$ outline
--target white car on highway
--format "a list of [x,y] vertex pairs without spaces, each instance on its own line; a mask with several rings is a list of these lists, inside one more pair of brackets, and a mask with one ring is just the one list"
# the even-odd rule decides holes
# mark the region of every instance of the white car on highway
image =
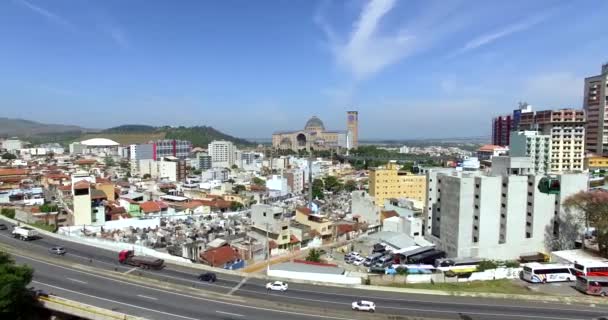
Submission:
[[268,290],[277,291],[281,291],[283,292],[287,290],[288,288],[288,284],[280,281],[274,281],[276,282],[271,282],[266,284],[266,289]]
[[375,305],[373,302],[369,301],[361,300],[362,301],[358,301],[352,302],[352,310],[358,311],[362,311],[375,312]]

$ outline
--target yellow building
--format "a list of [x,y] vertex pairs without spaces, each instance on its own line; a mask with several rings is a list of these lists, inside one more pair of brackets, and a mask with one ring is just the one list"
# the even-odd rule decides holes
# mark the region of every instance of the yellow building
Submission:
[[592,157],[586,157],[585,160],[585,169],[592,170],[608,169],[608,157],[594,156],[590,156]]
[[426,192],[427,188],[425,175],[417,175],[407,172],[399,170],[400,166],[394,162],[390,162],[385,166],[371,169],[369,173],[369,191],[371,196],[374,197],[375,203],[382,207],[386,198],[406,198],[414,200],[420,203],[424,203],[426,196]]

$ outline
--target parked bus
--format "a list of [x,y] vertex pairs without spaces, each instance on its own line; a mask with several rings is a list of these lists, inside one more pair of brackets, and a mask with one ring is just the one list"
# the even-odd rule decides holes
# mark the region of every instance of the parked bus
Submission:
[[608,277],[593,277],[577,276],[576,289],[586,294],[591,295],[608,296]]
[[576,278],[576,272],[572,265],[552,264],[528,263],[523,266],[523,279],[529,282],[536,283],[541,283],[565,281],[574,281]]
[[578,276],[595,277],[599,277],[608,276],[608,263],[601,261],[588,261],[584,262],[580,262],[573,264],[576,271],[576,275]]

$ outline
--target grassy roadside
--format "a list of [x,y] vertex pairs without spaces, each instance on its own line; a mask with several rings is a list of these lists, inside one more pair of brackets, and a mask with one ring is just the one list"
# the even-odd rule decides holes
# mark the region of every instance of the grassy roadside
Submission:
[[533,292],[522,286],[518,285],[507,279],[501,279],[499,280],[477,281],[453,283],[437,283],[433,284],[429,283],[415,284],[393,284],[388,286],[392,287],[416,289],[437,290],[452,292],[462,292],[491,293],[514,294],[540,295],[543,293]]

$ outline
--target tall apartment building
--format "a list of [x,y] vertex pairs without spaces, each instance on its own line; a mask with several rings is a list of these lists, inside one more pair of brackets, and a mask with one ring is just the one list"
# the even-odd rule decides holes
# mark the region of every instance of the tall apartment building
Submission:
[[556,175],[561,187],[557,194],[541,192],[538,186],[546,179],[544,175],[528,174],[532,164],[528,158],[497,157],[502,168],[493,168],[492,173],[432,170],[427,173],[429,181],[429,194],[433,194],[427,201],[425,213],[425,237],[436,245],[438,249],[445,251],[448,257],[476,257],[492,259],[515,259],[524,253],[537,251],[544,252],[548,251],[554,237],[560,236],[562,241],[570,247],[574,247],[574,242],[578,237],[577,233],[566,238],[566,233],[560,235],[560,230],[568,223],[574,220],[563,210],[562,203],[567,197],[579,191],[586,190],[588,177],[585,173]]
[[204,171],[212,168],[212,158],[209,154],[202,152],[200,152],[196,154],[196,160],[199,171],[200,170]]
[[505,147],[510,145],[510,140],[511,132],[519,130],[519,123],[521,118],[524,114],[532,112],[532,106],[524,102],[520,102],[517,109],[513,110],[512,114],[500,116],[493,118],[492,123],[492,144]]
[[217,140],[212,142],[208,145],[208,152],[212,159],[212,167],[222,167],[229,168],[235,164],[236,160],[236,148],[232,142],[228,141],[221,140]]
[[608,155],[608,117],[607,113],[608,105],[608,62],[602,66],[601,74],[595,76],[589,77],[585,79],[583,107],[587,114],[586,137],[586,148],[588,151],[598,155]]
[[150,159],[140,160],[139,165],[139,171],[140,175],[149,174],[152,179],[164,179],[177,182],[185,180],[186,176],[186,161],[175,157],[163,157],[159,160],[154,160]]
[[[553,172],[553,173],[583,170],[585,134],[585,111],[576,109],[560,109],[558,110],[548,110],[533,112],[522,114],[518,128],[520,130],[532,130],[537,131],[542,134],[551,136],[551,143],[550,166],[547,172]],[[516,154],[511,151],[511,155],[518,156],[527,156],[524,154]]]
[[183,140],[167,139],[162,140],[158,140],[153,143],[154,149],[154,161],[163,157],[173,156],[180,159],[184,159],[188,157],[192,149],[192,145],[190,141]]
[[385,166],[371,169],[369,173],[369,187],[370,195],[374,198],[377,205],[382,206],[386,198],[406,198],[418,201],[422,205],[426,198],[426,177],[423,175],[416,175],[404,171],[400,171],[400,166],[394,162],[390,162]]
[[537,131],[520,131],[516,132],[512,132],[510,140],[510,155],[514,157],[529,157],[533,163],[533,171],[536,173],[545,173],[551,171],[551,140],[552,142],[551,135],[544,135]]
[[494,118],[492,122],[493,123],[492,128],[492,144],[499,146],[508,146],[510,142],[509,140],[512,127],[512,119],[511,115],[505,115],[499,116]]

